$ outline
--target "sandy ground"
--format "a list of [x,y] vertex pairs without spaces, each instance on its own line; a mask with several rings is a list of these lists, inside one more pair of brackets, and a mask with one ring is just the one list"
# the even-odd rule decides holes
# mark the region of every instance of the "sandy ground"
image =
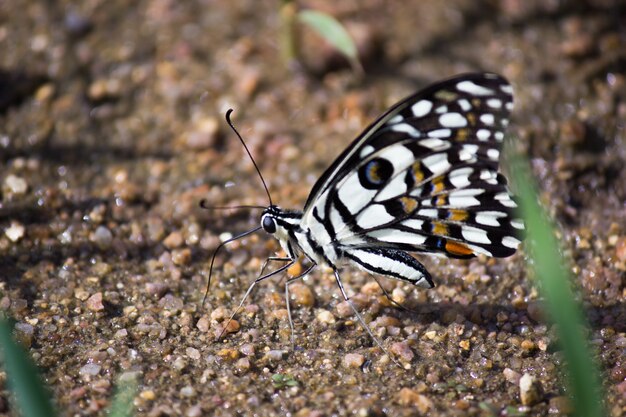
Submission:
[[[626,169],[626,77],[626,7],[622,1],[504,1],[396,2],[380,0],[306,3],[340,18],[358,40],[367,75],[360,81],[331,49],[308,31],[302,31],[302,65],[287,65],[280,59],[279,2],[145,1],[98,0],[49,2],[8,0],[0,4],[0,307],[17,320],[16,336],[27,345],[65,415],[102,415],[118,378],[138,377],[137,416],[257,415],[460,416],[566,415],[572,410],[566,396],[554,332],[541,313],[536,285],[526,271],[523,250],[511,258],[458,261],[420,257],[439,285],[428,292],[383,279],[385,288],[414,313],[391,306],[370,276],[348,269],[342,273],[349,291],[376,335],[406,369],[395,366],[354,320],[328,271],[320,270],[291,288],[296,344],[292,347],[282,284],[277,279],[258,286],[222,341],[216,338],[265,258],[279,250],[274,240],[258,234],[232,245],[218,257],[210,295],[202,308],[211,254],[225,233],[238,233],[258,225],[258,211],[208,212],[197,207],[203,197],[211,204],[268,204],[253,167],[222,118],[227,107],[235,108],[234,118],[262,170],[276,202],[285,207],[301,208],[315,179],[365,125],[395,101],[438,79],[469,71],[487,70],[505,75],[515,85],[516,103],[511,125],[517,150],[529,156],[542,190],[542,200],[561,226],[559,236],[573,269],[591,327],[590,340],[604,371],[610,416],[626,414]],[[522,404],[518,380],[526,373],[535,378],[538,395]],[[0,414],[11,415],[4,373],[0,373]],[[289,375],[292,383],[274,384],[275,374]]]

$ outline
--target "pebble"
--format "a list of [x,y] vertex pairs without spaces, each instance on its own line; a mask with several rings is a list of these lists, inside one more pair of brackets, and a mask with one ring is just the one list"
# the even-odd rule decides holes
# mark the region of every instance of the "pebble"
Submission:
[[93,364],[87,364],[80,368],[79,373],[84,379],[90,379],[90,378],[99,374],[102,368],[100,365],[91,363]]
[[282,350],[269,350],[265,355],[269,360],[274,361],[278,361],[282,360],[285,352]]
[[192,257],[191,249],[187,248],[183,248],[185,249],[175,250],[172,253],[172,262],[176,265],[180,266],[185,265],[189,265],[191,261]]
[[216,338],[223,334],[224,335],[237,332],[240,328],[240,325],[238,321],[234,319],[232,319],[227,323],[221,324],[217,326],[214,333]]
[[403,406],[410,406],[416,408],[419,413],[423,415],[428,412],[432,409],[434,405],[432,401],[426,396],[415,391],[409,388],[405,387],[400,390],[397,396],[398,403]]
[[248,356],[254,356],[255,354],[255,348],[253,344],[247,343],[245,344],[243,344],[239,349],[239,350],[243,355]]
[[557,414],[562,415],[571,414],[573,411],[573,407],[569,398],[565,396],[558,396],[550,399],[549,404],[549,412],[552,414]]
[[402,342],[396,342],[391,345],[390,351],[399,357],[402,361],[407,362],[411,362],[415,355],[406,341]]
[[195,395],[195,391],[193,387],[191,386],[186,386],[182,388],[181,388],[180,392],[181,396],[186,397],[192,397]]
[[183,137],[184,145],[190,149],[199,150],[211,148],[215,143],[219,135],[220,122],[215,117],[200,117],[193,124],[193,126],[190,131],[184,133]]
[[336,320],[334,316],[330,311],[326,310],[320,310],[317,315],[316,318],[319,322],[326,324],[332,324],[336,322]]
[[513,384],[518,384],[522,375],[520,373],[509,368],[505,368],[503,371],[504,376],[507,381]]
[[519,380],[520,395],[521,403],[526,406],[531,406],[537,403],[541,399],[540,387],[534,377],[527,373],[525,373]]
[[315,303],[315,297],[312,291],[308,286],[301,283],[295,283],[289,287],[290,295],[291,300],[297,305],[305,307],[312,307]]
[[206,316],[202,316],[198,321],[196,325],[197,328],[202,332],[208,332],[208,331],[210,327],[210,321],[208,317]]
[[360,368],[365,361],[365,357],[361,354],[349,353],[344,356],[343,364],[344,363],[345,368]]
[[5,234],[9,240],[13,241],[11,242],[16,242],[20,240],[24,235],[25,234],[25,230],[24,226],[20,223],[16,221],[12,221],[10,226],[5,230]]
[[104,310],[103,297],[102,292],[97,292],[87,299],[86,304],[87,308],[92,311],[100,311]]
[[164,246],[169,249],[172,249],[177,248],[183,245],[184,241],[184,239],[182,233],[178,231],[177,231],[170,233],[163,241]]
[[199,350],[195,348],[191,347],[187,347],[186,352],[187,356],[191,359],[195,360],[199,360],[201,357]]
[[98,226],[92,236],[92,241],[101,248],[104,249],[110,247],[113,237],[112,233],[107,227],[100,225],[102,226]]
[[11,174],[6,177],[4,183],[3,192],[10,196],[18,196],[26,194],[28,187],[28,183],[24,178]]

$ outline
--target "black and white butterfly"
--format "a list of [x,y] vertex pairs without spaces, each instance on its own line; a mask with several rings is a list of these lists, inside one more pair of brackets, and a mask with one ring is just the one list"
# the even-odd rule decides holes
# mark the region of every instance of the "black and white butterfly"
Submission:
[[[371,273],[396,279],[429,289],[435,285],[427,269],[407,252],[440,254],[452,258],[471,258],[480,254],[496,257],[507,257],[514,254],[522,238],[524,223],[516,217],[517,205],[509,193],[505,177],[498,172],[500,151],[513,102],[512,87],[503,77],[488,72],[462,75],[434,84],[394,105],[349,145],[316,182],[302,210],[286,210],[273,204],[264,183],[271,204],[263,210],[259,227],[236,238],[242,237],[261,229],[277,238],[286,256],[267,259],[286,263],[276,270],[261,276],[251,284],[240,307],[256,283],[289,268],[301,255],[310,261],[310,267],[287,283],[306,275],[317,265],[324,264],[331,268],[345,300],[349,302],[356,316],[367,331],[371,332],[346,294],[339,273],[340,265],[352,265]],[[372,336],[378,345],[384,350],[379,341]]]

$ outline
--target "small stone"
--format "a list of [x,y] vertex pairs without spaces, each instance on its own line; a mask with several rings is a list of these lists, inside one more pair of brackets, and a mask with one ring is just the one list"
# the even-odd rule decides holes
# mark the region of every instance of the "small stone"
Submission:
[[220,335],[224,335],[237,332],[240,328],[240,325],[238,321],[234,319],[233,319],[231,320],[230,320],[226,323],[218,325],[215,330],[215,336],[216,338],[220,336]]
[[535,378],[526,372],[519,380],[520,394],[521,404],[527,406],[531,406],[539,402],[541,395],[539,386]]
[[617,239],[615,246],[615,250],[616,256],[619,261],[625,262],[626,260],[626,236],[622,236]]
[[326,324],[332,324],[336,322],[334,315],[329,311],[327,310],[323,310],[319,311],[316,317],[319,322]]
[[526,353],[530,353],[537,349],[537,346],[533,341],[526,339],[521,342],[521,346],[522,350]]
[[84,301],[88,299],[90,295],[90,293],[82,288],[76,288],[74,291],[74,297],[81,301]]
[[247,356],[254,356],[255,351],[254,346],[253,344],[249,343],[245,343],[239,348],[239,352],[240,352]]
[[513,370],[509,368],[505,368],[503,371],[504,376],[507,381],[513,384],[518,384],[522,375],[516,371]]
[[79,373],[83,379],[89,380],[91,378],[99,374],[101,370],[101,366],[97,364],[87,364],[80,368]]
[[98,226],[92,236],[92,241],[101,248],[105,249],[110,247],[113,237],[112,233],[107,227],[103,226]]
[[191,386],[186,386],[182,388],[181,388],[180,392],[181,396],[186,397],[192,397],[195,395],[195,391],[193,387]]
[[187,410],[185,414],[186,417],[200,417],[203,415],[203,411],[201,406],[202,405],[196,404],[187,409]]
[[307,307],[312,307],[315,303],[315,297],[311,289],[307,286],[301,283],[295,283],[289,287],[290,295],[291,300],[294,301],[296,305]]
[[191,251],[188,247],[180,250],[174,250],[172,253],[172,262],[176,265],[188,265],[191,261],[192,256]]
[[182,233],[176,231],[171,233],[163,240],[163,242],[164,246],[169,249],[172,249],[177,248],[183,245],[184,241],[184,239]]
[[246,371],[250,369],[251,363],[250,365],[250,360],[246,357],[245,357],[238,359],[235,365],[236,365],[236,368],[242,371]]
[[573,407],[569,398],[565,396],[558,396],[550,399],[549,404],[549,412],[552,414],[567,415],[573,413]]
[[187,356],[191,359],[198,361],[201,357],[199,350],[195,348],[191,347],[187,347],[186,352]]
[[140,398],[147,401],[152,401],[156,399],[156,395],[154,391],[150,390],[143,390],[139,395]]
[[208,331],[210,327],[210,321],[208,317],[206,316],[202,316],[198,321],[196,325],[197,328],[202,332],[208,332]]
[[407,342],[396,342],[391,345],[390,351],[396,355],[404,362],[411,362],[415,355],[411,349]]
[[266,357],[270,360],[273,361],[277,361],[282,360],[285,352],[281,350],[271,350],[266,353]]
[[98,292],[89,297],[86,302],[86,305],[89,310],[96,311],[100,311],[104,310],[103,297],[102,293]]
[[5,230],[5,234],[9,240],[13,242],[17,242],[18,241],[23,237],[25,233],[25,229],[23,225],[16,221],[12,221],[10,226]]
[[191,129],[183,134],[182,139],[183,145],[190,149],[201,150],[211,148],[215,143],[219,135],[219,129],[220,123],[215,117],[201,117],[194,121]]
[[459,345],[463,351],[469,351],[471,346],[471,344],[469,340],[465,339],[466,340],[461,340],[459,343]]
[[344,357],[343,363],[346,368],[358,368],[362,366],[365,361],[365,359],[364,355],[352,353],[347,353]]
[[6,178],[4,182],[4,193],[14,196],[22,195],[26,193],[28,189],[28,184],[26,180],[13,174],[9,174]]
[[400,390],[397,397],[398,399],[398,403],[403,406],[409,406],[414,407],[418,410],[420,414],[425,414],[433,408],[433,402],[429,398],[424,395],[417,392],[409,388],[405,387]]

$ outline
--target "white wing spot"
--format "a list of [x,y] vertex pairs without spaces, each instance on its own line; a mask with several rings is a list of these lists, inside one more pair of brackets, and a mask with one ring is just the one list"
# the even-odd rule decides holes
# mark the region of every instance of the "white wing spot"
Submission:
[[511,199],[510,195],[506,192],[502,192],[495,195],[495,200],[498,200],[503,206],[507,207],[516,208],[517,204]]
[[360,157],[363,158],[364,158],[372,153],[375,149],[374,147],[370,145],[365,145],[367,146],[364,146],[360,153]]
[[501,120],[501,124],[503,127],[507,127],[509,123],[509,120],[507,119],[503,119]]
[[463,127],[467,125],[467,120],[462,114],[454,112],[444,114],[439,117],[439,123],[444,127],[448,128],[452,128]]
[[450,137],[451,133],[451,129],[439,129],[428,132],[428,136],[438,138],[445,138]]
[[433,104],[431,101],[427,100],[420,100],[411,107],[412,112],[415,117],[422,117],[429,113],[431,111]]
[[413,219],[409,219],[402,222],[402,225],[415,230],[418,231],[422,230],[423,225],[423,221],[421,220]]
[[445,113],[449,110],[448,109],[446,105],[443,105],[439,107],[435,110],[436,113],[441,114]]
[[505,104],[505,108],[510,111],[512,110],[514,106],[513,102],[508,102]]
[[480,201],[474,197],[470,195],[464,195],[459,193],[449,194],[448,200],[450,206],[459,208],[470,207],[480,205]]
[[421,140],[417,143],[421,146],[423,146],[433,150],[435,149],[442,150],[446,149],[450,147],[450,143],[449,142],[445,142],[440,139],[439,140],[437,135],[431,135],[432,133],[433,132],[429,132],[429,136],[430,136],[434,136],[429,138]]
[[366,208],[362,213],[358,215],[357,222],[358,226],[364,229],[368,229],[382,225],[391,222],[395,218],[388,214],[386,210],[383,205],[379,204],[373,204]]
[[494,115],[489,113],[485,113],[480,116],[480,120],[485,124],[489,125],[493,125],[495,120]]
[[463,226],[461,231],[463,238],[471,242],[486,244],[490,244],[491,242],[488,237],[486,231],[484,230],[469,226]]
[[507,216],[507,214],[502,212],[494,211],[486,211],[484,212],[480,212],[476,214],[475,219],[477,223],[489,226],[497,227],[501,227],[500,221],[499,223],[498,218]]
[[466,186],[470,184],[469,177],[474,170],[470,167],[463,168],[457,169],[451,172],[448,179],[453,186],[457,188],[461,188]]
[[468,80],[457,83],[456,88],[460,91],[466,92],[470,94],[479,96],[490,95],[494,94],[493,90],[486,88]]
[[433,218],[437,218],[438,216],[438,211],[435,209],[422,209],[417,212],[417,215],[425,217]]
[[514,219],[510,221],[511,226],[515,228],[520,230],[524,230],[524,224],[522,220],[518,219]]
[[496,109],[500,109],[502,106],[502,102],[500,99],[494,98],[492,98],[487,100],[487,105],[492,108]]
[[451,166],[447,159],[447,153],[436,153],[438,154],[431,155],[423,159],[422,162],[434,175],[439,174],[444,172],[448,170]]
[[517,239],[513,237],[509,236],[507,236],[502,239],[502,245],[513,249],[517,249],[517,248],[521,242]]
[[470,110],[472,107],[468,100],[464,99],[460,99],[457,103],[458,103],[462,110],[466,112]]
[[390,125],[399,123],[403,121],[404,119],[402,115],[401,114],[397,114],[388,120],[387,124]]
[[499,150],[491,148],[487,152],[487,156],[492,160],[498,160],[500,152],[499,151]]
[[500,131],[498,131],[494,133],[494,135],[495,139],[500,142],[502,141],[504,137],[504,133]]
[[507,94],[512,95],[513,93],[513,89],[511,85],[506,84],[501,86],[500,87],[501,91],[502,91]]
[[417,233],[413,233],[391,229],[381,229],[368,233],[368,235],[381,241],[399,243],[404,243],[414,245],[422,245],[426,240],[425,236]]
[[491,134],[489,130],[485,129],[479,129],[476,133],[477,138],[481,141],[487,141]]
[[389,128],[394,131],[399,132],[407,133],[409,136],[414,137],[420,137],[420,132],[411,125],[406,123],[403,123],[399,124],[393,125]]

